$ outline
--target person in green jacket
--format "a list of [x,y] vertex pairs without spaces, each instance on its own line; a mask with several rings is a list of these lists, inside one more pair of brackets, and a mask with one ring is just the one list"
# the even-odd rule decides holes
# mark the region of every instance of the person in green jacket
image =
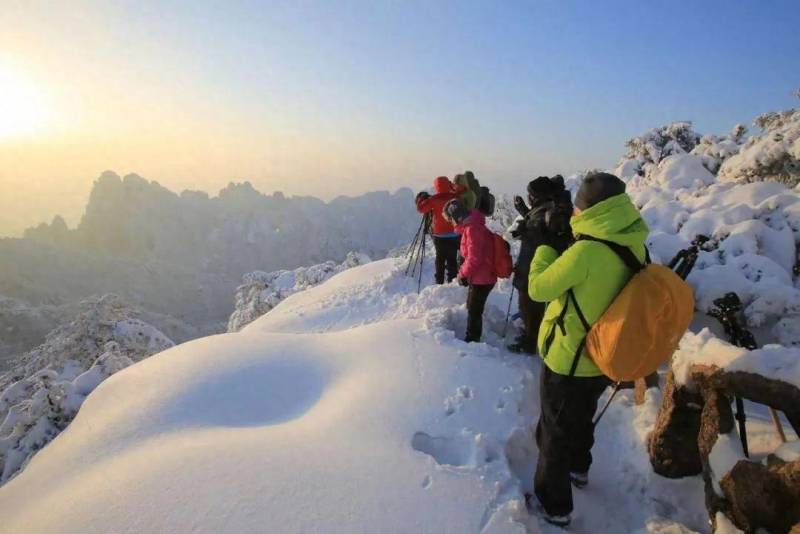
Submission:
[[611,174],[597,173],[586,177],[575,198],[575,209],[570,225],[577,241],[560,256],[553,247],[546,244],[538,248],[531,264],[528,291],[533,301],[548,302],[538,339],[538,346],[544,362],[540,382],[541,412],[536,431],[539,454],[534,484],[535,495],[546,520],[560,526],[568,526],[573,508],[571,484],[581,488],[587,484],[594,436],[593,418],[599,399],[609,382],[584,351],[584,343],[587,332],[579,313],[583,314],[589,325],[597,321],[632,276],[631,271],[609,246],[589,238],[601,239],[629,247],[640,261],[646,262],[645,242],[649,229],[625,190],[625,183]]

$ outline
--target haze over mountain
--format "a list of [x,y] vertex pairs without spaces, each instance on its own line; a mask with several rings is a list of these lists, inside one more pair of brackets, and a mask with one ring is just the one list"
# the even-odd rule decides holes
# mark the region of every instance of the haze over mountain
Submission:
[[249,183],[231,184],[214,197],[189,190],[178,194],[136,175],[121,177],[108,171],[96,180],[80,224],[71,230],[59,215],[50,223],[26,230],[24,238],[0,239],[0,323],[6,326],[0,341],[0,351],[9,357],[34,346],[64,318],[73,316],[80,299],[111,292],[147,312],[161,316],[151,321],[177,341],[224,330],[234,305],[234,293],[244,274],[255,270],[272,271],[331,261],[342,262],[350,250],[378,258],[412,238],[418,224],[411,191],[377,192],[355,197],[339,197],[327,203],[315,198],[260,194]]

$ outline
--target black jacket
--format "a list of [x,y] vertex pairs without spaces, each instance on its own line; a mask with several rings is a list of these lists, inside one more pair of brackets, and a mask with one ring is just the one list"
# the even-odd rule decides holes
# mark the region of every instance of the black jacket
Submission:
[[549,244],[555,247],[559,252],[563,252],[573,240],[570,232],[564,235],[554,235],[548,229],[546,214],[548,210],[552,211],[554,204],[558,204],[564,214],[571,213],[572,209],[571,198],[567,190],[566,195],[559,195],[554,199],[544,199],[534,203],[526,214],[519,210],[523,218],[511,234],[521,241],[520,251],[515,265],[512,283],[517,290],[527,292],[530,267],[531,262],[538,247],[543,244]]

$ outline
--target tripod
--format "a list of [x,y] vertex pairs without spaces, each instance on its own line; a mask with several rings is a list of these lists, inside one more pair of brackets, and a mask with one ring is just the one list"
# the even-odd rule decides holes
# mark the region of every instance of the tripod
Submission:
[[685,280],[692,270],[697,260],[700,250],[710,239],[707,235],[698,234],[692,242],[689,248],[679,251],[667,266]]
[[[753,334],[741,325],[738,315],[742,308],[741,300],[735,292],[730,292],[714,301],[713,306],[709,309],[708,314],[716,319],[721,323],[726,334],[733,345],[751,350],[757,349],[757,343]],[[746,430],[746,418],[742,398],[736,395],[735,399],[736,407],[736,413],[735,417],[737,421],[744,454],[749,458]],[[769,412],[776,430],[784,443],[786,438],[775,408],[769,407]]]
[[[417,292],[419,293],[421,289],[422,269],[425,257],[426,243],[426,238],[430,231],[431,222],[432,218],[431,213],[426,213],[422,218],[420,225],[407,251],[408,262],[405,271],[406,276],[410,275],[411,277],[418,276],[418,288]],[[417,276],[417,268],[419,271]]]

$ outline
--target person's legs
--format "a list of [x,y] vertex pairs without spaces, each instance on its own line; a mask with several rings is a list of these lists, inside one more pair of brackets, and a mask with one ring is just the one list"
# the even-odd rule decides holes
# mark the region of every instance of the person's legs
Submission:
[[467,310],[468,314],[465,341],[470,342],[476,342],[480,341],[482,334],[482,317],[487,298],[495,284],[487,285],[476,285],[470,284],[467,295]]
[[444,282],[445,263],[447,251],[446,239],[434,236],[433,239],[436,255],[435,260],[435,282],[438,284],[443,284]]
[[591,463],[591,448],[594,442],[592,419],[596,410],[597,401],[608,383],[606,377],[570,377],[552,372],[544,365],[540,385],[541,412],[536,435],[539,453],[534,483],[535,493],[547,513],[556,516],[567,516],[573,511],[573,505],[570,472],[586,473]]
[[460,245],[460,237],[454,237],[445,239],[446,243],[445,253],[445,259],[448,283],[456,278],[458,271],[458,266],[457,257]]
[[536,431],[536,439],[539,449],[539,453],[534,481],[534,489],[536,496],[548,514],[562,516],[570,515],[573,507],[569,473],[569,430],[567,426],[567,405],[570,395],[567,385],[568,378],[550,371],[546,366],[542,366],[540,381],[540,407],[541,411]]
[[526,291],[520,291],[518,297],[519,306],[524,328],[522,337],[519,343],[524,351],[532,353],[536,352],[538,325],[534,331],[534,323],[537,317],[538,309],[535,302],[531,300],[526,287]]
[[592,461],[591,449],[594,443],[594,427],[592,421],[597,408],[597,402],[610,382],[605,376],[587,378],[575,378],[579,385],[580,394],[576,396],[573,422],[574,433],[569,443],[570,447],[570,473],[587,474]]

